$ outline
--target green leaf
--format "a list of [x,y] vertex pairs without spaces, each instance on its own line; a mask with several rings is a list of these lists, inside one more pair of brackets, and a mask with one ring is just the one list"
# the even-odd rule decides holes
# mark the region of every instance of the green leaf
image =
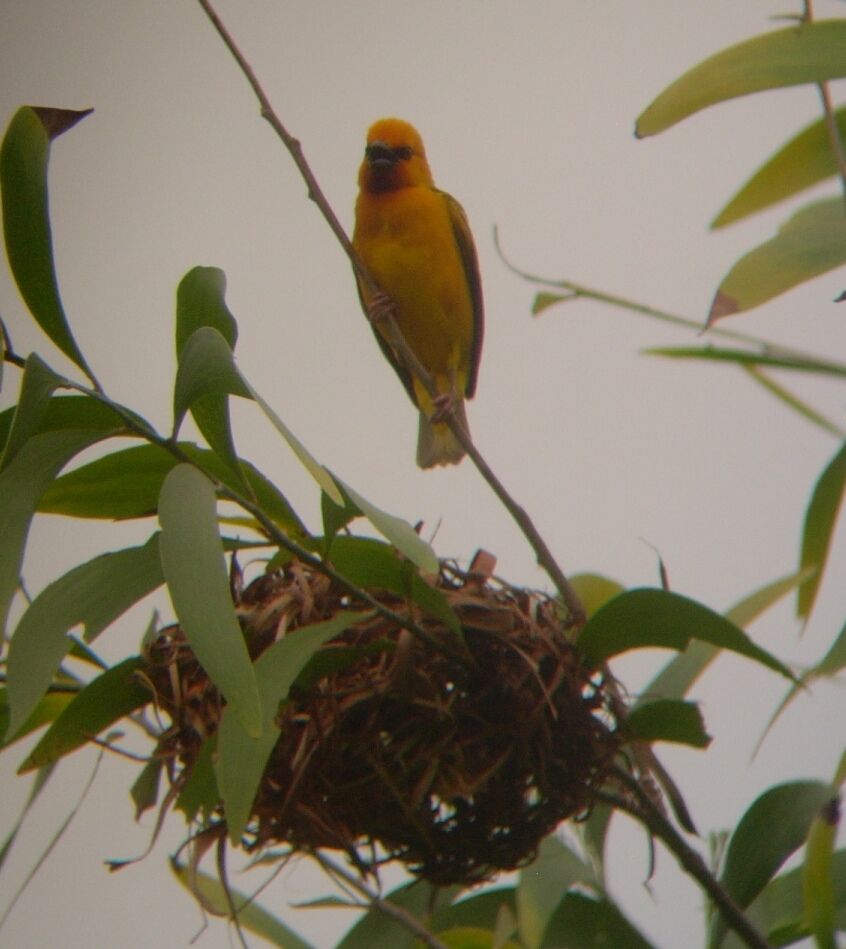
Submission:
[[[155,515],[158,507],[158,499],[165,477],[180,461],[166,449],[157,445],[144,444],[115,452],[58,478],[45,492],[38,507],[38,511],[64,514],[69,516],[122,519]],[[302,538],[308,535],[306,528],[286,499],[264,475],[248,462],[240,462],[253,494],[264,512],[277,524],[293,536]],[[181,441],[177,447],[198,466],[233,487],[231,474],[214,452]]]
[[336,570],[357,586],[388,590],[410,598],[432,616],[438,619],[456,633],[460,633],[461,627],[460,621],[441,591],[425,582],[416,572],[408,561],[403,560],[392,546],[371,538],[341,536],[334,538],[327,557]]
[[5,638],[5,627],[11,602],[17,588],[24,550],[32,517],[39,499],[47,486],[66,463],[79,452],[107,436],[103,431],[68,430],[44,432],[34,435],[25,442],[9,465],[0,474],[0,565],[0,642]]
[[699,603],[674,593],[656,589],[643,588],[626,592],[607,603],[587,623],[578,637],[577,644],[588,667],[597,667],[611,657],[635,648],[660,647],[683,651],[692,639],[702,640],[753,659],[794,681],[794,676],[783,663],[753,643],[746,634],[728,620]]
[[818,949],[837,949],[835,938],[835,909],[833,875],[833,856],[839,821],[839,801],[836,797],[829,800],[820,813],[812,822],[808,835],[805,859],[803,866],[804,923],[814,935]]
[[785,386],[777,382],[764,370],[754,365],[746,365],[742,368],[752,379],[789,408],[827,433],[839,439],[846,438],[846,428],[835,423],[818,412],[806,401],[792,392]]
[[162,759],[152,758],[143,768],[130,789],[130,793],[135,809],[135,820],[138,821],[145,812],[156,806],[161,775],[164,763]]
[[665,741],[684,744],[699,748],[705,748],[710,744],[711,738],[706,732],[700,710],[697,704],[673,699],[662,699],[654,701],[642,703],[630,713],[625,723],[626,734],[632,738],[648,742]]
[[[804,921],[802,866],[777,876],[762,890],[746,911],[747,916],[760,932],[764,933],[773,946],[786,946],[807,938],[811,934]],[[831,876],[834,888],[834,900],[836,911],[836,922],[838,929],[846,929],[846,849],[833,853]],[[726,934],[723,944],[724,949],[744,949],[745,944],[732,932]]]
[[379,532],[424,573],[436,575],[439,571],[439,562],[431,546],[424,541],[407,521],[383,511],[369,502],[345,483],[339,481],[346,493]]
[[324,553],[328,553],[329,548],[336,534],[358,517],[362,516],[362,512],[347,497],[343,497],[343,505],[336,504],[325,492],[321,491],[321,509],[324,537]]
[[176,343],[177,357],[181,359],[183,348],[194,332],[203,327],[211,327],[217,330],[226,341],[230,349],[234,350],[238,336],[237,322],[225,303],[226,279],[224,272],[220,268],[195,266],[181,280],[177,290]]
[[304,940],[254,900],[252,895],[248,895],[229,887],[227,899],[227,891],[219,880],[202,871],[195,869],[172,858],[170,862],[172,872],[183,886],[192,894],[199,894],[205,903],[213,908],[219,915],[228,917],[230,912],[230,898],[235,907],[238,923],[241,928],[254,934],[283,949],[315,949],[312,945]]
[[74,568],[45,588],[33,601],[20,620],[10,643],[8,658],[8,698],[10,709],[10,729],[15,732],[30,715],[52,682],[58,666],[72,645],[67,633],[79,623],[85,627],[85,638],[89,642],[134,604],[161,585],[163,580],[158,550],[158,537],[154,534],[144,545],[104,554]]
[[547,309],[560,303],[573,299],[573,293],[561,294],[545,291],[537,293],[533,301],[531,312],[532,316],[537,316]]
[[174,390],[174,419],[173,436],[174,440],[186,413],[190,408],[197,424],[210,446],[225,463],[243,490],[246,486],[239,464],[232,434],[229,414],[228,395],[233,394],[248,398],[249,394],[235,366],[232,351],[223,336],[213,327],[201,327],[192,334],[181,349]]
[[[124,420],[110,405],[98,399],[86,395],[53,397],[49,401],[37,427],[37,433],[60,430],[73,429],[97,430],[112,433],[124,427]],[[15,407],[0,413],[0,444],[5,444],[8,439],[16,412]]]
[[665,347],[646,350],[647,354],[679,359],[692,359],[731,363],[746,367],[755,367],[764,366],[832,376],[841,379],[846,376],[846,365],[832,361],[792,355],[779,355],[713,346],[702,347]]
[[283,437],[295,455],[319,486],[324,493],[339,506],[344,506],[344,499],[334,480],[326,468],[317,461],[287,426],[273,409],[242,376],[242,380],[253,398],[276,429]]
[[813,568],[814,572],[799,588],[797,602],[797,615],[807,621],[813,609],[828,559],[835,524],[841,505],[846,484],[846,442],[822,472],[815,486],[806,511],[802,534],[800,564],[803,569]]
[[842,196],[817,202],[802,209],[781,226],[775,238],[760,245],[737,261],[722,281],[715,295],[706,323],[709,327],[718,319],[754,308],[814,277],[827,272],[846,263],[846,219]]
[[604,890],[605,884],[605,845],[610,824],[614,812],[610,806],[599,803],[594,806],[586,820],[579,825],[586,851],[591,855],[599,878],[598,883]]
[[[672,658],[667,664],[642,691],[634,706],[635,709],[645,702],[657,699],[682,699],[705,670],[720,653],[720,648],[707,642],[693,639],[682,653]],[[741,600],[726,612],[726,619],[743,629],[757,618],[767,609],[796,588],[810,574],[805,569],[767,584]]]
[[[838,173],[837,162],[832,149],[825,119],[819,119],[808,126],[775,154],[754,174],[720,212],[711,224],[712,229],[722,227],[780,202]],[[846,140],[846,106],[833,112],[841,140]]]
[[[784,784],[771,788],[758,797],[744,814],[733,833],[727,852],[721,883],[742,909],[748,906],[772,878],[787,858],[804,843],[812,821],[833,793],[830,785],[814,781],[804,781]],[[722,916],[714,915],[709,943],[710,949],[718,949],[726,932]]]
[[216,772],[218,786],[223,800],[229,836],[233,844],[238,842],[251,813],[253,802],[266,764],[280,733],[275,721],[281,701],[285,699],[295,679],[314,653],[328,640],[340,635],[345,629],[366,617],[369,613],[341,612],[330,620],[294,630],[268,648],[256,661],[255,670],[261,705],[261,732],[256,736],[250,735],[239,718],[226,706],[219,727]]
[[176,329],[176,348],[179,366],[175,396],[175,403],[183,405],[175,410],[174,432],[180,426],[185,409],[190,408],[195,422],[212,448],[228,466],[242,489],[247,487],[236,453],[231,428],[227,395],[234,394],[251,399],[234,364],[233,354],[238,335],[237,324],[225,301],[226,279],[224,272],[218,268],[197,266],[181,279],[177,292]]
[[594,573],[576,574],[570,578],[571,585],[575,591],[586,611],[586,615],[590,617],[602,606],[614,597],[625,591],[625,587],[614,580]]
[[38,431],[54,391],[65,381],[44,363],[37,354],[33,353],[28,357],[22,378],[19,399],[0,459],[0,470],[5,468],[28,438]]
[[159,504],[161,562],[171,599],[181,626],[197,658],[250,735],[258,737],[262,729],[262,714],[256,676],[232,602],[222,544],[217,528],[215,492],[211,482],[193,466],[181,463],[169,473],[163,482]]
[[[415,937],[402,924],[387,916],[378,909],[373,908],[366,913],[337,945],[335,949],[410,949],[417,946]],[[424,881],[415,881],[391,892],[385,899],[401,907],[413,917],[425,924],[431,914],[437,914],[440,908],[452,902],[461,890],[457,887],[435,887]]]
[[184,813],[187,822],[193,822],[200,813],[205,820],[213,813],[220,801],[220,793],[218,788],[214,765],[218,736],[214,734],[204,740],[196,761],[176,800],[175,807]]
[[532,863],[520,871],[516,893],[516,908],[519,936],[526,949],[539,949],[544,943],[544,935],[565,893],[576,883],[597,883],[593,869],[553,834],[542,841],[536,858]]
[[617,949],[655,949],[609,899],[571,891],[563,897],[546,931],[543,943],[545,947],[567,947],[571,949],[603,949],[608,946]]
[[637,119],[635,133],[638,138],[659,133],[700,110],[717,103],[759,91],[808,83],[814,83],[846,76],[846,63],[841,52],[846,46],[846,20],[827,20],[803,24],[758,36],[726,49],[701,62],[667,87]]
[[453,927],[464,926],[472,926],[490,930],[494,930],[502,916],[507,913],[513,918],[516,916],[516,891],[514,887],[501,887],[481,892],[442,907],[431,916],[430,929],[436,934]]
[[44,696],[31,713],[25,722],[14,732],[8,732],[9,716],[9,709],[6,689],[1,689],[0,694],[0,736],[6,736],[0,743],[0,749],[7,747],[30,734],[34,731],[55,720],[67,706],[76,694],[72,691],[62,692],[51,692]]
[[144,661],[139,657],[130,657],[97,677],[78,693],[54,722],[21,767],[20,774],[46,765],[84,745],[110,725],[151,701],[151,693],[135,676],[136,671],[144,668]]
[[92,111],[42,110],[23,106],[17,111],[10,124],[0,150],[0,187],[2,191],[3,220],[6,249],[10,265],[21,295],[38,323],[54,344],[92,379],[92,373],[73,337],[61,301],[55,272],[48,204],[47,174],[51,139]]

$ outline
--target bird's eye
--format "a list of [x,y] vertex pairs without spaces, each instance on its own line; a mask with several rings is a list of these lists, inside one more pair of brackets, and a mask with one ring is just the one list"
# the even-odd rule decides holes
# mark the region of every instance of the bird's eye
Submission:
[[412,149],[407,146],[400,146],[395,149],[395,154],[402,160],[408,160],[412,157],[413,153]]

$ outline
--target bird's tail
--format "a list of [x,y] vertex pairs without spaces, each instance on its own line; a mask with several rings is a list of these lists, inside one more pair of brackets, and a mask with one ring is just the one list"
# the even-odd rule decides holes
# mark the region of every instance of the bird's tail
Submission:
[[[441,465],[458,464],[466,453],[446,423],[432,423],[422,411],[419,418],[419,428],[417,452],[417,465],[424,469]],[[457,399],[453,409],[458,422],[469,432],[465,409],[464,399]]]

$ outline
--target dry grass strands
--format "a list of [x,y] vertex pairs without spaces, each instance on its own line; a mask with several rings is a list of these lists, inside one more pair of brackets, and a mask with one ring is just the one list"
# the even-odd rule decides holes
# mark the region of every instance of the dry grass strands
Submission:
[[[338,849],[354,856],[363,844],[382,860],[401,860],[410,871],[438,884],[471,884],[530,861],[541,839],[563,820],[584,815],[592,806],[594,791],[606,778],[619,744],[601,682],[589,676],[562,630],[562,622],[553,601],[444,564],[436,583],[461,622],[467,658],[463,663],[422,643],[378,615],[349,629],[321,649],[279,711],[281,733],[257,794],[245,844],[252,851],[284,843],[295,850]],[[182,784],[196,762],[203,738],[217,730],[222,700],[192,654],[178,627],[169,627],[151,649],[149,674],[159,706],[174,723],[162,736],[157,754],[168,759],[171,780]],[[254,658],[286,631],[333,617],[340,609],[357,606],[322,575],[294,561],[283,570],[264,574],[240,592],[237,605]],[[368,591],[397,612],[408,611],[435,639],[455,643],[455,633],[394,593]]]

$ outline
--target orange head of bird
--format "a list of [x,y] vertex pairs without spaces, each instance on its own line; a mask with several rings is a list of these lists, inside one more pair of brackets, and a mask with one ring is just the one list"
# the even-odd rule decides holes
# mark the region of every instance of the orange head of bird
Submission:
[[395,118],[384,118],[374,123],[368,131],[364,157],[359,174],[359,184],[362,190],[370,192],[382,192],[420,185],[433,186],[431,173],[428,165],[422,140],[417,130],[406,121]]

